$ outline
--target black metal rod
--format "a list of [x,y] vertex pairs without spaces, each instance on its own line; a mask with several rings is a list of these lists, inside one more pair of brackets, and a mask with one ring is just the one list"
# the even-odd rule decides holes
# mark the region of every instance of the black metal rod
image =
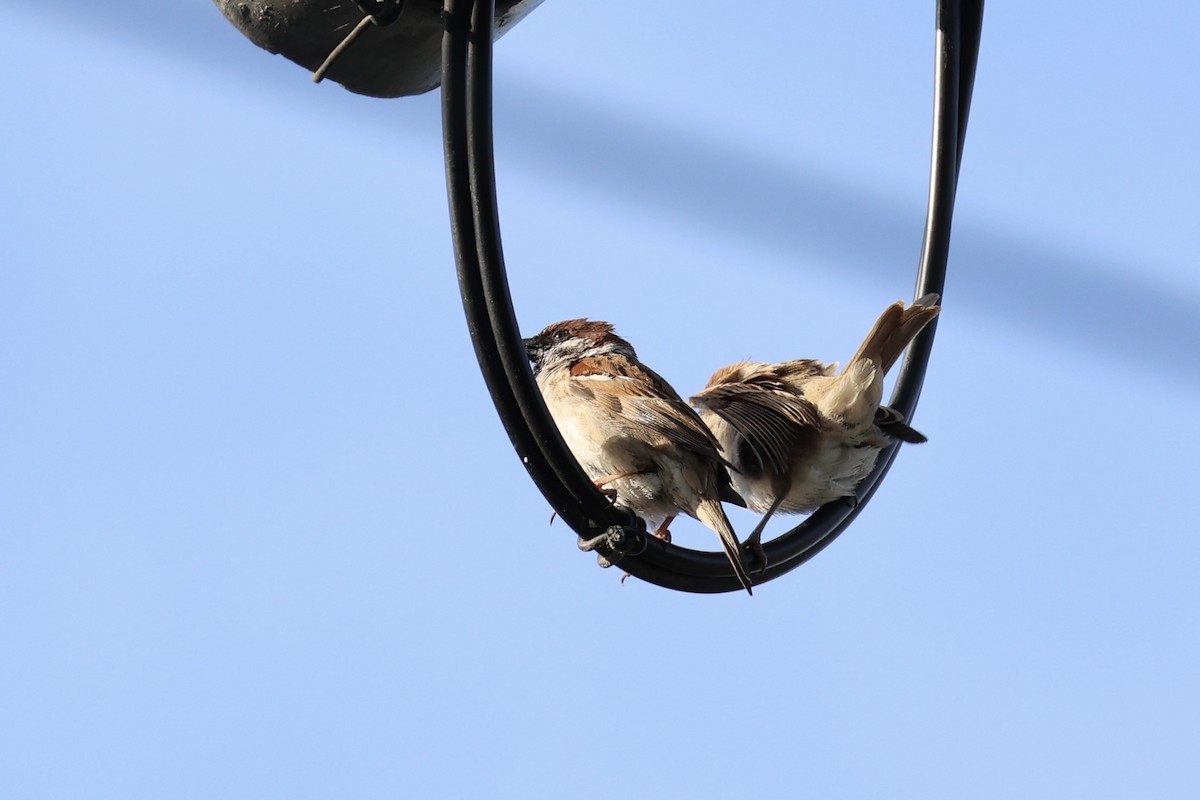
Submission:
[[[491,2],[450,1],[446,8],[446,31],[443,46],[443,122],[445,135],[448,190],[460,286],[469,329],[484,377],[513,445],[530,474],[557,513],[578,535],[591,538],[598,530],[630,522],[595,489],[574,460],[550,418],[529,369],[510,298],[503,263],[492,160],[490,38],[479,33],[488,30],[484,17],[492,17]],[[681,588],[675,574],[676,555],[669,550],[694,554],[707,575],[730,571],[723,555],[658,546],[650,551],[620,560],[623,567],[639,578],[671,588]]]
[[[930,185],[927,218],[914,298],[934,291],[944,297],[953,210],[981,33],[983,0],[938,0],[936,16],[935,83]],[[858,504],[852,508],[840,503],[830,503],[792,530],[766,545],[770,565],[764,578],[770,580],[801,565],[833,541],[866,506],[893,463],[900,447],[897,443],[882,452],[874,470],[857,489]],[[914,414],[924,380],[936,331],[936,320],[915,339],[902,364],[889,404],[910,419]]]
[[555,471],[546,461],[533,434],[526,425],[518,404],[510,389],[488,311],[478,261],[478,242],[469,167],[467,105],[467,58],[471,35],[471,3],[467,0],[448,0],[444,12],[445,32],[442,45],[442,108],[449,205],[460,289],[469,331],[478,362],[499,416],[520,458],[557,513],[573,528],[588,527],[588,515],[558,481]]
[[[568,450],[549,415],[526,360],[505,271],[496,194],[492,123],[492,37],[495,0],[446,0],[442,60],[443,119],[449,200],[458,274],[468,327],[484,378],[509,437],[532,478],[563,520],[584,539],[627,520],[593,487]],[[934,125],[929,207],[915,297],[931,291],[943,294],[954,200],[982,24],[983,0],[938,0]],[[874,472],[858,487],[856,504],[840,501],[825,505],[791,531],[765,545],[771,566],[755,583],[768,581],[793,570],[830,544],[864,508],[894,460],[898,446],[883,451]],[[649,537],[640,553],[620,559],[620,566],[643,580],[673,589],[704,594],[742,589],[723,554],[690,550]],[[936,326],[931,325],[918,337],[902,365],[891,404],[910,418],[917,405]]]
[[524,428],[530,432],[546,462],[585,514],[591,519],[617,524],[621,518],[612,513],[611,504],[591,484],[567,448],[548,413],[532,374],[514,311],[503,256],[495,180],[492,120],[492,30],[494,26],[494,2],[474,2],[471,21],[471,41],[466,58],[466,101],[468,176],[474,227],[477,237],[477,260],[484,304],[491,326],[491,335],[497,349],[500,369],[507,380],[510,393],[524,421]]

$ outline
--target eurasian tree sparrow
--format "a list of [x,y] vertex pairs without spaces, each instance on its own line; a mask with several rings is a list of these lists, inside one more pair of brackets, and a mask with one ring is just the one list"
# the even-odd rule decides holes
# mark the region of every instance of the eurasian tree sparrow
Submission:
[[911,428],[897,411],[881,405],[884,376],[915,336],[939,314],[938,295],[929,293],[907,308],[899,301],[884,311],[842,373],[835,376],[838,365],[805,359],[772,364],[741,362],[716,370],[705,389],[690,399],[736,469],[729,471],[735,489],[743,496],[749,509],[765,514],[746,541],[762,569],[767,565],[761,542],[763,529],[773,513],[807,513],[828,502],[853,495],[856,487],[872,471],[881,450],[895,440],[913,443],[925,442],[925,437]]
[[687,405],[663,378],[639,362],[633,347],[614,333],[611,323],[578,319],[555,323],[524,342],[540,390],[557,427],[575,458],[597,487],[642,518],[658,537],[670,540],[668,527],[679,511],[692,516],[717,533],[736,575],[748,593],[752,582],[742,562],[739,541],[718,500],[719,471],[728,464],[719,452],[719,445],[695,411]]

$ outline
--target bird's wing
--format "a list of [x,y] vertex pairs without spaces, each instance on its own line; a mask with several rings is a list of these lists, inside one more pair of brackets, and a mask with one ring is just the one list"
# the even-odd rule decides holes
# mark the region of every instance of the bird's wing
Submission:
[[821,430],[822,423],[816,406],[797,392],[790,390],[776,379],[762,378],[711,385],[691,399],[693,403],[718,415],[740,434],[759,463],[780,475],[788,470],[796,442]]
[[591,394],[593,400],[612,413],[658,434],[680,448],[721,464],[730,465],[721,457],[719,444],[693,409],[686,404],[663,378],[649,368],[619,356],[597,355],[578,360],[570,369],[576,391]]

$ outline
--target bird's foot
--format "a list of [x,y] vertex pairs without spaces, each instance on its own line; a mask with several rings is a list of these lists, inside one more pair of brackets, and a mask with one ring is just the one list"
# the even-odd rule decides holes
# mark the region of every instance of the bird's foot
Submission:
[[764,573],[768,565],[768,560],[760,539],[748,539],[743,546],[751,553],[751,572],[757,574]]
[[669,528],[676,516],[673,514],[664,519],[657,530],[653,531],[652,535],[667,543],[672,543],[672,537]]

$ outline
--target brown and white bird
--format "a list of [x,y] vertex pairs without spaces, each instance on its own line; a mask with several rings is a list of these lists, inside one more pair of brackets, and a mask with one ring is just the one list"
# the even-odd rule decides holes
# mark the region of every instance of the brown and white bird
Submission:
[[721,456],[718,443],[699,417],[663,378],[640,362],[631,344],[615,334],[611,323],[579,319],[554,323],[524,343],[545,403],[571,452],[594,484],[642,518],[659,537],[670,541],[668,527],[678,512],[689,514],[716,532],[740,582],[751,593],[751,580],[742,562],[738,539],[717,498],[721,471],[729,463]]
[[915,443],[927,441],[923,435],[909,427],[900,413],[882,404],[883,378],[915,336],[939,314],[939,295],[929,293],[907,308],[899,301],[884,311],[844,370],[835,376],[838,365],[807,359],[775,363],[741,362],[716,370],[704,390],[690,399],[736,469],[729,471],[735,489],[743,496],[749,509],[765,514],[746,541],[761,569],[767,565],[760,538],[767,522],[773,513],[807,513],[828,502],[853,495],[857,486],[873,469],[880,451],[894,440]]

